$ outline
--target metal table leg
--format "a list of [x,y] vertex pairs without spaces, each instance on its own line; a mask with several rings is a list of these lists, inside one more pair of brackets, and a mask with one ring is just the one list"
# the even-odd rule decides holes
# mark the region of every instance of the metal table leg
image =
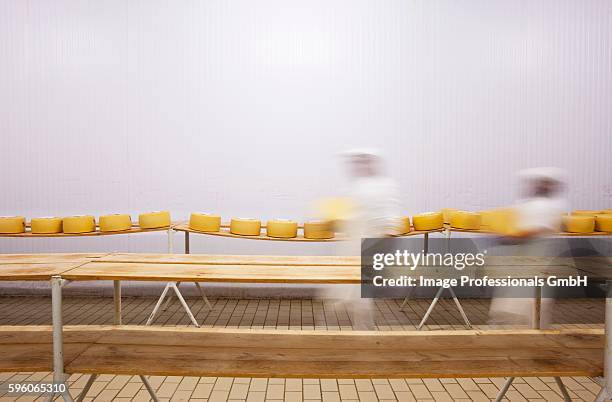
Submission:
[[121,301],[121,283],[118,279],[113,281],[114,287],[114,308],[115,306],[114,315],[114,325],[122,325],[122,319],[121,308],[122,310]]
[[173,229],[171,228],[169,228],[167,232],[167,241],[168,253],[173,253]]
[[604,362],[604,373],[603,386],[596,399],[597,402],[607,401],[612,399],[612,281],[607,281],[607,296],[605,304],[605,339]]
[[159,402],[159,400],[153,388],[146,377],[142,375],[139,376],[145,387],[150,395],[152,400],[155,402]]
[[184,233],[184,253],[186,254],[190,254],[190,233],[186,231]]
[[531,309],[533,309],[532,314],[532,329],[541,329],[541,302],[542,288],[537,285],[535,289],[534,302]]
[[504,384],[500,390],[497,396],[494,401],[497,402],[501,402],[505,395],[515,378],[516,377],[509,377]]
[[[423,242],[423,249],[424,255],[428,253],[429,233],[425,233],[424,235]],[[412,293],[415,287],[411,287],[408,292],[407,296],[404,299],[400,307],[400,311],[403,311],[404,308],[409,301],[409,298]]]
[[[65,388],[61,395],[66,402],[72,402],[73,400],[69,393],[68,387],[66,383],[67,376],[64,371],[63,346],[62,288],[68,282],[64,280],[59,276],[53,276],[51,280],[52,300],[52,314],[53,336],[53,383],[58,387],[62,384]],[[53,400],[56,393],[50,394],[50,399]]]
[[428,309],[426,312],[417,328],[419,331],[425,323],[429,317],[434,308],[438,301],[444,289],[443,287],[440,287],[437,292]]

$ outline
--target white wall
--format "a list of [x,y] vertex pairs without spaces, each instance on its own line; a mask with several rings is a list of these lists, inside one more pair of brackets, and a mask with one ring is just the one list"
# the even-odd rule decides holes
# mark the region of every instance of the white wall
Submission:
[[[134,0],[50,1],[0,0],[0,214],[23,214],[27,216],[125,212],[170,209],[176,218],[186,218],[191,211],[204,210],[239,216],[305,218],[312,199],[334,193],[343,180],[335,152],[350,147],[368,145],[384,148],[390,169],[402,186],[406,213],[448,207],[480,209],[507,203],[514,198],[513,173],[521,168],[542,165],[560,166],[569,170],[569,200],[574,208],[612,208],[612,1],[540,1],[277,0],[139,1]],[[0,240],[0,252],[87,249],[164,250],[163,236],[148,235],[99,239]],[[326,252],[326,247],[267,244],[250,241],[198,240],[195,251],[233,252]]]

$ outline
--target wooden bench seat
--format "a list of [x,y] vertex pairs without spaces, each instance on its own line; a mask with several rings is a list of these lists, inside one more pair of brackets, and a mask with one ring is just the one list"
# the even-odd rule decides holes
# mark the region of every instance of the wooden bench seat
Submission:
[[[399,378],[571,376],[600,376],[603,372],[604,331],[597,329],[542,330],[481,330],[420,332],[416,331],[277,331],[172,327],[102,326],[64,326],[65,372],[70,373],[93,373],[198,376],[336,378]],[[0,371],[51,371],[51,327],[27,327],[0,327],[0,347],[3,357],[0,361]]]

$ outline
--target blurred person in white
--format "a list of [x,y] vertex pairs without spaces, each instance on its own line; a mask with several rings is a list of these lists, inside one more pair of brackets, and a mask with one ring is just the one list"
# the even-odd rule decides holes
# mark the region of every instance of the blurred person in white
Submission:
[[[556,168],[548,167],[528,169],[519,172],[520,183],[524,197],[517,202],[514,208],[516,215],[515,230],[509,240],[520,245],[521,249],[521,255],[552,255],[546,249],[546,243],[541,240],[559,231],[561,227],[562,214],[567,210],[567,203],[563,195],[565,176],[563,170]],[[540,317],[535,317],[534,305],[536,298],[512,298],[496,297],[491,302],[489,317],[492,324],[527,324],[533,327],[538,324],[536,320],[540,318],[539,327],[546,328],[552,323],[552,312],[554,305],[554,299],[544,297],[541,301]],[[496,296],[502,296],[503,292],[496,292]]]
[[382,153],[375,149],[354,149],[340,153],[347,163],[349,178],[349,187],[346,194],[353,205],[352,216],[344,221],[339,223],[340,229],[350,237],[353,243],[350,247],[356,247],[354,253],[360,253],[360,238],[379,238],[400,233],[400,227],[401,223],[400,216],[399,187],[394,179],[384,174]]
[[[387,237],[401,233],[401,227],[399,193],[399,187],[394,179],[384,174],[383,158],[379,150],[362,148],[344,151],[340,154],[348,169],[349,181],[345,199],[350,206],[343,206],[344,216],[335,217],[333,221],[335,230],[344,234],[348,240],[339,245],[341,255],[361,255],[361,239]],[[360,285],[335,285],[327,289],[325,296],[338,299],[345,305],[355,329],[367,330],[375,328],[373,311],[374,307],[373,300],[361,297],[361,290]]]

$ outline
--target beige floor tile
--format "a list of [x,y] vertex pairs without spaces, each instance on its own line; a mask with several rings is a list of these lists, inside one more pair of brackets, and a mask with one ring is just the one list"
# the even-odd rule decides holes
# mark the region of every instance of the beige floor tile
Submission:
[[161,384],[161,385],[156,391],[157,396],[160,398],[171,398],[174,393],[178,387],[179,383],[173,382],[165,382]]
[[225,377],[218,377],[213,388],[213,391],[230,391],[233,382],[233,378]]
[[246,399],[248,395],[249,388],[249,384],[247,383],[234,383],[231,387],[231,389],[229,395],[229,399]]
[[285,391],[288,392],[293,392],[297,391],[301,392],[302,390],[302,380],[300,379],[286,379],[285,382]]
[[284,397],[284,384],[269,384],[267,388],[266,400],[267,399],[277,399],[282,400]]
[[249,392],[258,392],[262,391],[265,392],[267,388],[268,384],[268,380],[264,378],[253,378],[250,383]]
[[322,398],[320,385],[318,384],[304,384],[303,387],[303,396],[305,400],[308,399],[308,400],[315,399],[320,399]]
[[117,389],[105,389],[98,394],[94,400],[94,401],[99,402],[107,402],[112,401],[115,397],[117,395],[118,391]]
[[336,380],[334,379],[321,379],[320,382],[321,390],[324,391],[329,392],[338,391],[338,385]]
[[340,402],[340,396],[339,392],[327,391],[323,391],[322,394],[322,401],[325,402]]
[[410,384],[409,386],[410,390],[414,396],[417,400],[429,399],[433,399],[433,397],[427,388],[424,384]]
[[203,384],[199,383],[201,384],[196,385],[192,394],[192,398],[209,398],[213,389],[214,384],[207,383]]
[[143,386],[142,383],[136,383],[128,382],[119,392],[117,396],[120,397],[126,397],[130,398],[134,397]]
[[339,390],[340,396],[342,400],[357,400],[358,398],[357,389],[355,385],[353,384],[339,384]]
[[228,401],[229,391],[221,391],[213,390],[211,393],[210,397],[208,398],[208,402],[224,402]]
[[374,391],[374,388],[372,383],[371,380],[367,379],[356,379],[355,382],[356,387],[358,391],[363,392],[370,391]]
[[303,392],[291,391],[289,392],[285,392],[284,401],[287,402],[299,402],[304,400],[302,393]]
[[189,401],[192,391],[188,390],[176,390],[170,399],[171,402],[182,402]]
[[250,391],[247,398],[247,402],[261,402],[265,401],[266,392],[252,391]]

